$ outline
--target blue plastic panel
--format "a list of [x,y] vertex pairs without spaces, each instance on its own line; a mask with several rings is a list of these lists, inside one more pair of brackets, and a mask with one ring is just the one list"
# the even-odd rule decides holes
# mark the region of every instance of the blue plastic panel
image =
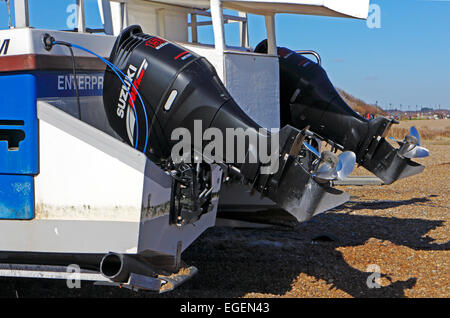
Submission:
[[33,176],[19,175],[0,175],[0,219],[15,219],[28,220],[34,218],[34,180]]
[[22,75],[0,75],[0,219],[13,219],[28,220],[34,218],[34,177],[38,172],[38,123],[36,105],[36,81],[33,75],[26,74]]
[[22,75],[4,75],[0,76],[0,174],[9,174],[34,175],[38,173],[38,125],[36,105],[36,81],[34,76],[29,74]]

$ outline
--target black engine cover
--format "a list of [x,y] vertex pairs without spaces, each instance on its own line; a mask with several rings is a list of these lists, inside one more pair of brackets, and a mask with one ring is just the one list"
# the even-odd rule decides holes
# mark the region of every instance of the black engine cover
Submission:
[[[170,156],[170,150],[175,142],[170,139],[173,129],[180,127],[193,131],[194,120],[201,120],[203,130],[211,127],[214,117],[218,120],[222,117],[219,113],[223,107],[234,115],[227,119],[226,127],[259,126],[249,119],[232,99],[217,74],[214,68],[206,59],[175,44],[158,37],[144,34],[139,26],[131,26],[122,32],[115,44],[109,60],[114,64],[133,81],[134,87],[125,79],[125,84],[130,86],[130,94],[111,69],[106,69],[103,95],[106,112],[111,126],[125,141],[141,150],[154,161],[166,159]],[[135,86],[141,94],[144,106],[136,93]],[[133,111],[131,100],[133,100],[135,108]],[[138,125],[135,125],[135,111]]]

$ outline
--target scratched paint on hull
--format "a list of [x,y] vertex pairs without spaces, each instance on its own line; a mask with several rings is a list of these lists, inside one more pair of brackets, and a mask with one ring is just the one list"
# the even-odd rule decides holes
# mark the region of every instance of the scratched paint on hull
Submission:
[[19,175],[0,175],[0,219],[12,219],[29,220],[34,218],[34,187],[33,176]]

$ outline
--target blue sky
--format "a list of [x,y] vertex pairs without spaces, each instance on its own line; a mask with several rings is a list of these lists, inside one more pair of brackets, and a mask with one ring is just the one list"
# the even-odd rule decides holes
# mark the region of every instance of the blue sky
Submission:
[[[278,45],[296,49],[314,49],[321,54],[323,65],[335,85],[370,103],[375,103],[386,108],[403,106],[403,110],[410,106],[412,111],[417,105],[421,106],[450,108],[450,1],[402,0],[371,0],[371,3],[379,5],[381,12],[381,28],[369,28],[363,20],[281,14],[276,16],[277,37]],[[46,28],[65,29],[68,15],[66,8],[74,0],[29,0],[31,15],[31,25],[38,28]],[[250,42],[253,47],[265,37],[264,18],[251,15],[249,23],[250,27]],[[87,25],[92,28],[101,27],[96,0],[85,0],[87,8]],[[228,44],[236,44],[238,36],[237,25],[230,25],[226,27],[227,40]],[[8,28],[8,19],[5,2],[0,0],[0,28]],[[209,27],[201,27],[200,40],[206,42],[212,42],[212,33]]]

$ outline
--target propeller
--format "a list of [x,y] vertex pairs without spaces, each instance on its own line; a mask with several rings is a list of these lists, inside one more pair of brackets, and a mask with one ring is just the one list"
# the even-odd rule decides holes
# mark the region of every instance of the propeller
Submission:
[[344,152],[338,156],[334,153],[329,151],[323,151],[321,155],[313,146],[308,143],[304,141],[303,143],[306,148],[320,159],[319,163],[313,175],[315,177],[319,179],[326,180],[342,180],[349,176],[352,172],[354,168],[356,161],[356,156],[354,152],[348,151]]
[[336,154],[329,151],[323,151],[320,158],[321,159],[315,171],[314,176],[320,179],[327,180],[333,180],[337,178],[337,167],[339,163],[339,159],[337,155]]
[[416,128],[413,125],[410,129],[409,134],[405,136],[404,140],[402,141],[397,140],[392,137],[388,137],[397,142],[400,147],[398,152],[402,156],[409,159],[418,158],[423,158],[429,156],[429,150],[425,148],[420,146],[421,142],[420,134]]
[[405,157],[410,159],[417,158],[423,158],[429,156],[429,150],[423,147],[419,146],[415,146],[415,147],[410,150],[409,150],[402,154]]
[[356,162],[356,156],[354,152],[350,151],[347,151],[342,153],[339,157],[339,161],[337,169],[337,178],[338,180],[342,180],[346,178],[353,172]]

